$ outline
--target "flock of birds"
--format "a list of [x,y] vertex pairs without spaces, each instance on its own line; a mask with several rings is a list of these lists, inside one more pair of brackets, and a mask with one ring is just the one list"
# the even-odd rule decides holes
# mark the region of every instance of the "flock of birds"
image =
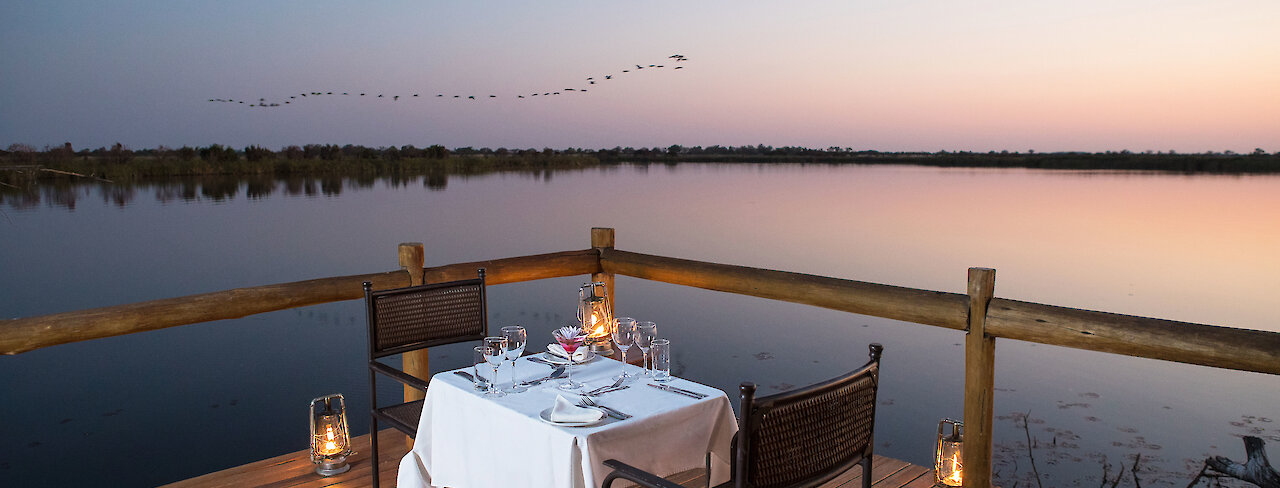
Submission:
[[[387,95],[383,93],[372,94],[367,92],[355,93],[350,92],[312,91],[289,96],[288,100],[276,101],[269,101],[265,98],[260,98],[255,101],[234,99],[210,98],[209,102],[245,104],[249,107],[279,107],[299,102],[304,99],[325,96],[353,96],[389,99],[396,102],[402,98],[432,98],[431,94],[423,97],[419,92],[411,95]],[[616,74],[606,74],[598,77],[594,76],[585,78],[586,86],[575,88],[564,88],[558,91],[533,92],[528,94],[518,94],[507,98],[523,99],[541,96],[554,96],[571,93],[586,93],[591,85],[615,79]],[[447,98],[465,100],[474,100],[504,98],[498,95],[490,94],[485,96],[436,93],[433,98]],[[623,69],[620,73],[628,73],[645,69],[663,69],[667,65],[654,63],[646,65],[636,64],[634,68]],[[680,64],[688,60],[684,55],[675,54],[668,56],[673,64],[672,70],[684,69]]]

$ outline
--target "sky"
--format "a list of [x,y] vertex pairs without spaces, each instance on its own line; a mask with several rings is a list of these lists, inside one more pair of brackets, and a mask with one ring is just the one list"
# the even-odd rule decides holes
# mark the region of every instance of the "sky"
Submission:
[[[1273,0],[1085,0],[1046,2],[909,0],[628,2],[614,1],[368,1],[8,0],[0,3],[0,148],[16,143],[94,148],[119,143],[132,148],[254,144],[273,149],[295,144],[360,144],[368,146],[568,148],[764,145],[891,151],[1178,151],[1280,151],[1280,3]],[[300,93],[329,92],[353,94],[302,98]],[[262,98],[281,107],[247,107]],[[675,71],[672,54],[687,56]],[[214,102],[208,99],[245,100],[247,104]]]

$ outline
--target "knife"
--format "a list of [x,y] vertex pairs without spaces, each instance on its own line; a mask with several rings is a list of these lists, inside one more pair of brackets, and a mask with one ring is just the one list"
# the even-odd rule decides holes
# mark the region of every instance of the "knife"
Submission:
[[691,397],[693,398],[700,399],[705,398],[706,395],[681,389],[679,389],[665,385],[659,385],[646,383],[647,385],[655,388],[673,393]]
[[631,418],[632,416],[628,414],[623,413],[614,409],[600,405],[596,405],[596,407],[604,411],[609,416],[619,420],[625,420]]
[[[476,382],[475,378],[471,374],[464,371],[455,371],[454,374],[458,375],[474,383]],[[481,377],[479,383],[487,385],[488,381],[482,378]]]
[[690,390],[680,388],[669,385],[662,385],[666,388],[670,390],[684,393],[696,396],[699,398],[705,398],[710,395],[703,393],[697,392]]

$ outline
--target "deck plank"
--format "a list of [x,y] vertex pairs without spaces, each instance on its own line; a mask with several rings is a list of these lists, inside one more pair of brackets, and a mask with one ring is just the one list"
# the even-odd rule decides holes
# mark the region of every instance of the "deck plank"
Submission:
[[[311,463],[307,449],[266,459],[166,485],[165,488],[224,488],[249,486],[272,488],[367,488],[372,486],[369,436],[365,435],[352,439],[352,449],[357,452],[348,459],[352,467],[347,473],[323,478],[314,472],[315,465]],[[925,488],[934,485],[931,469],[875,454],[872,467],[873,486],[879,488]],[[379,471],[381,486],[391,488],[395,486],[397,470],[401,459],[408,450],[404,435],[392,428],[379,432],[379,441],[381,450]],[[673,474],[669,479],[689,488],[706,487],[707,479],[705,469],[700,468]],[[857,467],[824,484],[824,488],[856,488],[861,486],[861,468]]]
[[[291,487],[302,488],[364,488],[372,485],[370,462],[370,439],[368,435],[352,438],[352,449],[357,452],[348,459],[352,467],[348,472],[329,477],[321,477],[314,472],[315,466],[310,460],[309,450],[303,450],[266,459],[166,485],[167,488],[224,488],[249,486],[279,488]],[[380,479],[382,486],[393,487],[396,481],[396,472],[400,460],[408,450],[404,441],[404,435],[393,429],[387,429],[379,433],[380,452]]]

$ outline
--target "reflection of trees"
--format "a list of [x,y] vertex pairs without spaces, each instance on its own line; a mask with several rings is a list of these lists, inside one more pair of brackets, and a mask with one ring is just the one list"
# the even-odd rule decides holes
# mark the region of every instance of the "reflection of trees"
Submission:
[[69,210],[74,210],[79,196],[79,192],[77,187],[64,181],[49,187],[45,187],[44,191],[50,202],[50,204],[65,208]]
[[156,200],[166,204],[174,201],[180,199],[184,201],[192,201],[195,197],[195,193],[196,183],[190,178],[186,178],[179,180],[168,180],[155,184],[154,193]]
[[122,208],[131,203],[136,194],[134,185],[120,185],[103,183],[99,185],[99,190],[102,195],[104,203],[113,203],[118,207]]
[[[124,207],[132,204],[140,191],[150,193],[156,202],[167,204],[178,201],[189,202],[204,200],[219,202],[234,200],[243,188],[245,196],[251,200],[264,200],[279,192],[289,197],[335,197],[350,189],[371,189],[380,183],[389,187],[405,187],[418,182],[418,176],[399,173],[379,176],[375,171],[350,177],[330,173],[319,177],[294,176],[283,178],[261,175],[244,177],[234,176],[213,176],[173,178],[134,184],[76,179],[31,180],[27,182],[9,186],[0,185],[0,205],[18,209],[34,208],[46,202],[49,206],[74,210],[80,201],[95,192],[102,198],[103,203]],[[428,190],[444,190],[448,185],[448,172],[440,168],[429,173],[422,182]],[[551,171],[544,171],[549,178]],[[174,158],[180,157],[175,150]]]
[[12,208],[21,210],[31,208],[38,206],[41,200],[41,195],[35,188],[21,188],[17,190],[7,189],[0,193],[0,198],[2,198],[5,204]]
[[219,202],[233,198],[238,193],[240,180],[234,177],[215,177],[204,179],[201,183],[201,194],[202,196]]
[[298,196],[302,195],[309,196],[313,196],[317,194],[316,183],[313,178],[295,177],[285,178],[285,193],[290,196]]
[[343,180],[341,177],[333,176],[327,176],[321,179],[321,190],[325,196],[337,196],[341,194],[343,186]]
[[276,181],[268,177],[258,177],[249,179],[246,184],[246,195],[249,199],[254,200],[264,199],[276,190]]
[[442,171],[432,171],[426,176],[424,183],[427,188],[434,191],[445,190],[448,182],[448,174]]

